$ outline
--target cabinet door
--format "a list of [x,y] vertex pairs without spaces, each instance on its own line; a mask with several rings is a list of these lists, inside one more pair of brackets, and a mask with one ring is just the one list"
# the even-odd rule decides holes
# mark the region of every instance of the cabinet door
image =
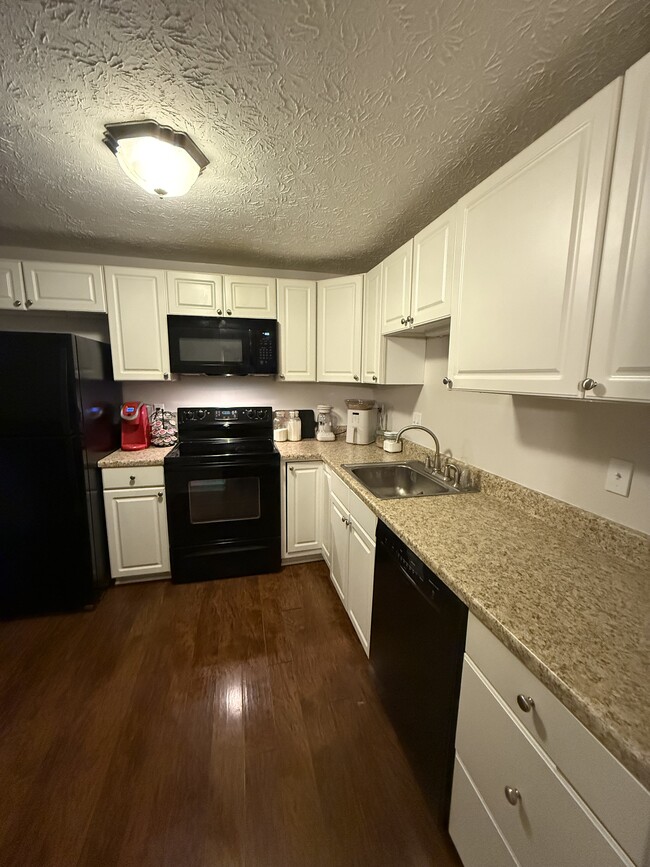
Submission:
[[355,519],[351,517],[349,541],[347,608],[349,616],[367,655],[369,654],[375,555],[375,544],[364,531]]
[[457,250],[452,307],[449,368],[454,387],[496,392],[580,396],[579,383],[583,380],[590,339],[598,268],[622,81],[617,79],[468,194],[459,203]]
[[24,300],[23,277],[20,262],[13,260],[0,260],[0,309],[22,309],[24,306]]
[[411,291],[413,248],[413,239],[395,251],[382,262],[382,295],[383,299],[382,334],[388,334],[402,331],[410,327],[406,319],[410,316],[411,306]]
[[331,527],[330,576],[333,584],[343,603],[347,606],[348,574],[349,540],[350,536],[349,529],[349,520],[348,513],[333,492],[330,496],[330,519]]
[[23,265],[26,301],[24,306],[39,310],[48,310],[98,312],[106,312],[106,306],[102,270],[100,266],[24,261]]
[[170,572],[167,521],[164,488],[136,488],[132,489],[104,491],[104,497],[111,572],[112,577],[118,582],[136,579],[150,575],[166,574]]
[[275,319],[277,307],[276,294],[276,278],[236,276],[224,276],[226,314],[238,317],[248,318]]
[[362,381],[366,383],[374,383],[381,382],[380,359],[380,346],[382,338],[380,325],[381,309],[381,272],[382,268],[381,263],[365,275],[363,306],[362,372]]
[[331,561],[331,522],[330,505],[331,483],[331,475],[329,470],[323,463],[322,468],[321,493],[321,548],[323,558],[329,567]]
[[608,213],[602,264],[588,370],[588,376],[599,383],[593,390],[585,392],[588,399],[616,399],[650,401],[650,341],[648,334],[650,313],[650,53],[631,68],[625,76],[622,105]]
[[456,229],[457,209],[455,205],[415,236],[413,244],[413,273],[411,307],[412,326],[415,327],[450,316]]
[[222,316],[224,307],[223,298],[223,274],[167,271],[168,312],[177,315],[193,315]]
[[288,381],[316,381],[316,283],[311,281],[280,279],[277,286],[280,359],[280,379]]
[[118,380],[169,380],[169,350],[166,317],[165,271],[131,268],[107,268],[106,273],[109,326],[114,378]]
[[317,381],[336,382],[359,382],[361,370],[361,343],[363,288],[363,274],[321,281],[317,283],[318,306]]
[[321,546],[320,523],[320,504],[321,462],[297,462],[287,464],[287,550],[289,554],[307,551],[319,551]]

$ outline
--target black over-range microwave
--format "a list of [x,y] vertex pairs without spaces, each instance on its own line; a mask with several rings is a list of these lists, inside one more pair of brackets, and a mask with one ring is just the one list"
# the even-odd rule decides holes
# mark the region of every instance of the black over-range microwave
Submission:
[[172,315],[167,317],[171,372],[182,374],[236,375],[271,375],[278,373],[277,324],[276,320],[236,318],[202,317]]

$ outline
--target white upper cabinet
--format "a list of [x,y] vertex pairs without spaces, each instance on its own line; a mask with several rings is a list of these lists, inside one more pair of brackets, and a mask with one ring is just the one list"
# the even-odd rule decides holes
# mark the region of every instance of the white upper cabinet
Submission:
[[107,288],[109,326],[114,378],[118,380],[166,380],[170,378],[169,349],[166,320],[167,306],[165,271],[122,267],[107,267],[105,271]]
[[620,78],[608,86],[465,196],[458,204],[457,250],[452,307],[449,373],[454,387],[488,391],[580,397],[588,354],[622,82]]
[[416,235],[413,242],[413,267],[411,301],[410,308],[411,326],[415,328],[450,316],[456,229],[457,211],[455,205]]
[[382,326],[382,333],[387,334],[397,332],[409,327],[413,250],[413,238],[386,258],[381,264],[383,305]]
[[224,276],[226,315],[235,317],[269,319],[275,319],[277,307],[276,294],[276,279],[263,277],[231,276]]
[[424,380],[424,368],[426,348],[426,341],[400,337],[387,337],[382,335],[380,329],[381,305],[381,281],[382,265],[380,264],[365,275],[363,311],[362,371],[363,383],[392,385],[403,384],[422,384]]
[[279,378],[288,381],[308,381],[312,382],[316,380],[316,317],[317,297],[316,282],[306,280],[278,279],[277,285],[280,362]]
[[586,397],[593,399],[635,400],[650,401],[650,54],[627,71],[625,78],[600,278],[587,376],[598,383],[594,388],[585,392]]
[[101,266],[24,261],[23,265],[25,293],[25,307],[29,309],[49,311],[90,312],[106,312],[102,271]]
[[361,353],[363,286],[363,275],[347,276],[317,282],[318,306],[317,375],[318,381],[341,382],[359,382],[361,378]]
[[23,308],[25,299],[24,297],[23,278],[20,262],[13,260],[0,260],[0,309],[19,309]]
[[175,271],[167,271],[168,313],[178,315],[193,315],[222,316],[224,311],[223,284],[224,280],[223,275],[212,273],[202,273]]

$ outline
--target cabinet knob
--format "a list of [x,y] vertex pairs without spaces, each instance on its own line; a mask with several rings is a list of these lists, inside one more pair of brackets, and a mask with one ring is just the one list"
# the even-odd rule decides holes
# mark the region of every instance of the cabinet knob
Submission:
[[130,475],[129,479],[132,484],[135,483],[136,479],[136,476],[134,475]]
[[165,380],[169,379],[169,374],[164,372],[163,377]]
[[227,315],[232,315],[232,311],[231,309],[227,309],[226,311]]
[[358,375],[354,375],[353,378],[355,381],[359,381],[359,377]]
[[292,467],[289,467],[290,472],[295,474],[296,470],[295,471],[295,467],[291,466]]
[[218,311],[216,311],[218,315],[222,315],[222,309],[220,308],[218,309],[216,310]]
[[372,377],[373,382],[377,382],[377,377],[378,376],[374,375]]
[[598,382],[591,378],[585,378],[581,383],[581,388],[585,391],[589,391],[593,389],[598,386]]
[[511,805],[516,806],[519,801],[521,801],[521,794],[519,790],[515,788],[509,786],[505,786],[505,794],[506,798]]
[[453,387],[453,382],[450,378],[446,377],[442,378],[442,383],[450,389]]
[[408,316],[406,320],[407,324],[412,325],[414,322],[414,320],[412,316]]
[[400,321],[402,325],[406,325],[407,324],[407,320],[405,318],[401,318]]
[[15,307],[19,307],[22,305],[22,301],[18,299],[13,302],[13,306]]
[[285,374],[281,374],[283,373],[279,374],[279,378],[284,380],[285,378]]
[[535,703],[532,697],[522,694],[518,694],[516,699],[519,707],[522,711],[528,713],[535,707]]
[[158,499],[161,500],[163,499],[164,493],[163,491],[158,491],[157,494]]
[[29,308],[33,305],[33,301],[27,299],[25,303],[25,305],[28,309]]

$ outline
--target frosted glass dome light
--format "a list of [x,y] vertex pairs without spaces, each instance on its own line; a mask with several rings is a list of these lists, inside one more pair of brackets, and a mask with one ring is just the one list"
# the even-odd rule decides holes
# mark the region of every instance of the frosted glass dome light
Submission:
[[113,125],[107,125],[104,142],[114,154],[126,175],[148,193],[164,198],[180,196],[188,192],[209,162],[205,156],[187,135],[159,125],[154,120]]

